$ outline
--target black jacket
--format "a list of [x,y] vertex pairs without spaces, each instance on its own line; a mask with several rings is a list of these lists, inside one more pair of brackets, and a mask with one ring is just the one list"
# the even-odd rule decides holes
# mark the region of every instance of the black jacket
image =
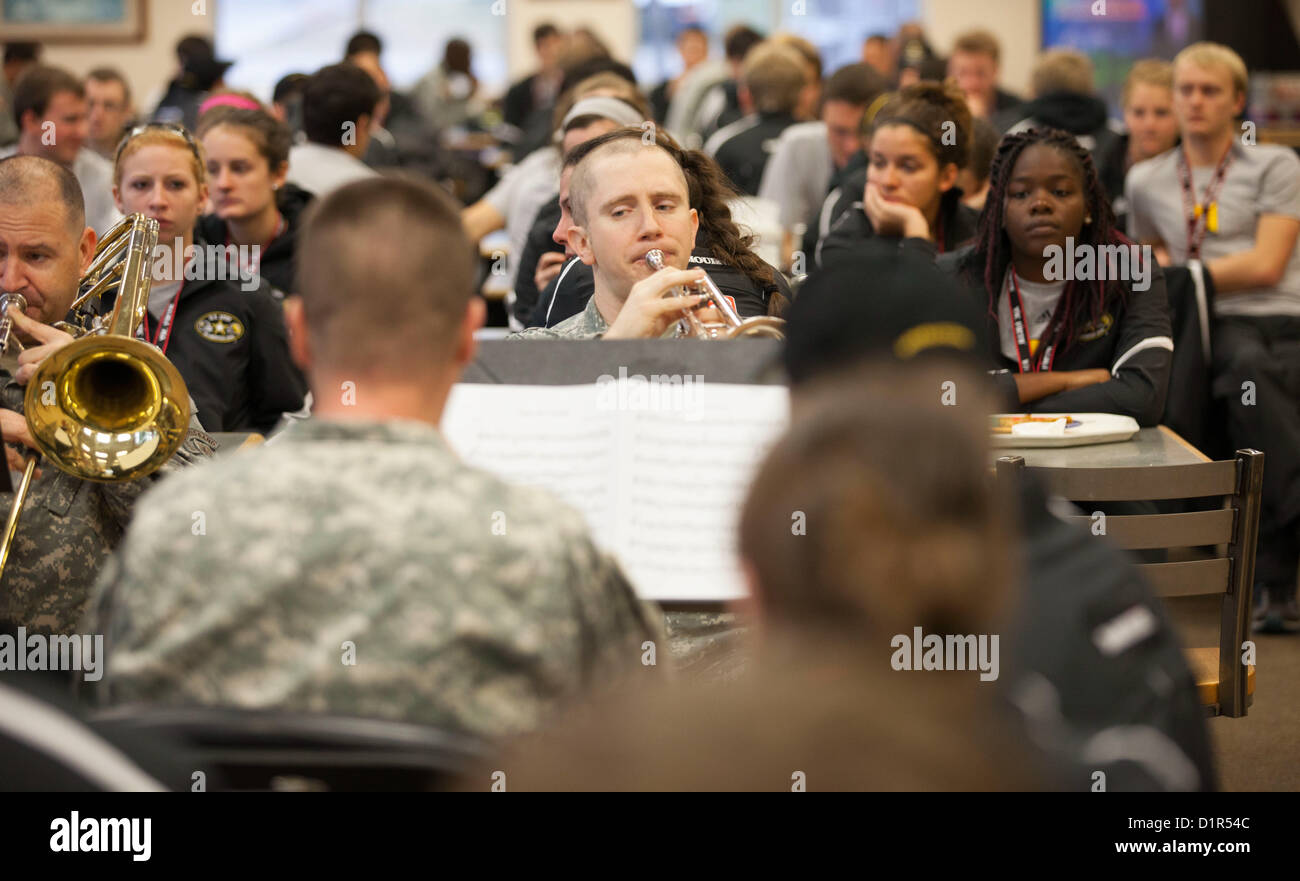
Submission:
[[530,319],[541,297],[534,280],[537,265],[542,255],[551,252],[563,253],[565,248],[553,241],[551,237],[562,216],[558,195],[540,209],[526,238],[523,250],[519,257],[514,288],[515,298],[512,314],[528,327]]
[[[306,388],[301,375],[290,358],[282,309],[264,285],[245,292],[238,281],[211,279],[185,281],[172,323],[165,354],[179,371],[195,404],[200,425],[208,432],[255,431],[265,433],[274,427],[283,413],[302,409]],[[146,329],[151,340],[157,335],[159,320],[149,314]]]
[[[765,290],[761,290],[752,280],[738,269],[715,258],[705,242],[701,231],[689,261],[691,268],[703,268],[722,292],[731,297],[741,318],[766,315],[772,290],[778,291],[789,300],[793,300],[794,295],[784,277],[778,270],[773,269],[774,283]],[[594,293],[594,274],[592,268],[575,256],[565,264],[560,273],[549,285],[525,325],[531,327],[552,327],[561,321],[582,311]]]
[[[1112,380],[1059,393],[1027,403],[1020,403],[1014,378],[1017,364],[1003,355],[995,310],[988,310],[990,294],[982,284],[982,269],[972,264],[973,247],[940,256],[938,266],[954,275],[985,310],[991,356],[1003,371],[994,375],[1002,412],[1104,412],[1131,416],[1143,427],[1159,424],[1164,410],[1172,361],[1171,323],[1164,271],[1153,261],[1147,290],[1135,290],[1131,281],[1118,282],[1125,292],[1122,298],[1111,285],[1099,330],[1090,324],[1076,329],[1074,341],[1060,348],[1052,366],[1054,370],[1065,371],[1101,368],[1112,370]],[[1006,296],[1005,290],[998,290],[998,296]]]
[[[286,183],[277,194],[277,206],[286,223],[286,229],[261,253],[260,274],[270,287],[272,296],[278,301],[295,291],[295,264],[296,242],[302,213],[313,198],[312,194],[292,184]],[[228,233],[225,222],[213,213],[200,218],[196,225],[196,235],[207,242],[220,245],[228,242]],[[228,277],[239,278],[237,273]]]
[[[831,225],[829,232],[813,253],[813,264],[818,267],[825,266],[859,247],[862,242],[876,235],[861,203],[868,169],[863,168],[846,177],[839,200],[841,211]],[[972,241],[977,233],[979,213],[961,202],[962,191],[954,186],[942,196],[939,211],[942,237],[935,245],[940,254],[954,251]]]
[[729,138],[718,146],[714,158],[739,192],[748,195],[757,195],[763,174],[777,139],[784,130],[798,122],[791,114],[780,113],[776,114],[760,114],[753,125]]

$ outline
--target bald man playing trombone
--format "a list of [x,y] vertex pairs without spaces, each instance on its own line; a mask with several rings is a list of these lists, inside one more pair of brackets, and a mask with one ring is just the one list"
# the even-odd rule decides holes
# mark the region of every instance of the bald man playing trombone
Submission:
[[[0,359],[0,423],[9,469],[22,471],[35,445],[23,414],[25,385],[45,358],[73,341],[73,337],[51,325],[66,318],[77,295],[80,277],[95,255],[96,233],[86,225],[83,196],[76,178],[60,165],[37,157],[23,156],[0,160],[0,293],[21,295],[26,303],[25,313],[12,306],[6,316],[12,323],[10,344]],[[180,450],[150,479],[102,484],[77,478],[52,467],[38,468],[20,516],[10,553],[0,577],[0,632],[12,632],[18,627],[53,634],[71,634],[78,626],[100,567],[121,538],[136,499],[146,487],[173,468],[209,457],[216,445],[191,418],[190,429]],[[0,493],[1,516],[7,517],[14,500],[14,493]]]

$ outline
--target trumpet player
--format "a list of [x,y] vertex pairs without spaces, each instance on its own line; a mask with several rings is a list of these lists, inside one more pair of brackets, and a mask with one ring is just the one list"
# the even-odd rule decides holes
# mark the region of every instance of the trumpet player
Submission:
[[[23,470],[34,446],[23,411],[24,386],[44,359],[74,340],[72,336],[51,325],[68,317],[81,276],[95,254],[96,232],[87,226],[82,192],[74,175],[64,167],[39,157],[22,156],[0,160],[0,292],[21,295],[26,302],[26,313],[12,306],[6,316],[12,323],[10,342],[0,362],[0,420],[9,468]],[[39,469],[18,523],[13,548],[0,583],[0,631],[22,626],[32,631],[71,633],[81,618],[98,570],[121,536],[136,498],[153,480],[107,483],[84,481],[49,467]],[[180,450],[157,475],[210,455],[215,444],[191,422],[191,430]],[[0,501],[7,511],[13,494],[0,492]]]
[[[574,225],[567,232],[569,247],[593,271],[594,293],[582,312],[550,328],[531,328],[513,336],[517,339],[559,338],[578,339],[654,338],[664,335],[681,316],[683,310],[700,305],[703,296],[673,291],[677,288],[694,285],[705,278],[705,270],[687,268],[700,223],[697,210],[692,208],[685,172],[671,154],[655,142],[645,143],[638,129],[635,137],[627,137],[628,130],[617,130],[582,145],[585,153],[572,170],[567,192]],[[647,254],[653,250],[662,251],[665,267],[656,271],[647,262]]]

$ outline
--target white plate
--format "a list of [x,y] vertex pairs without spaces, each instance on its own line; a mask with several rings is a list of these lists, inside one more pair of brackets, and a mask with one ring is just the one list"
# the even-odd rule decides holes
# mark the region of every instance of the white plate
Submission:
[[[1055,448],[1117,442],[1128,440],[1141,428],[1132,417],[1101,413],[1073,413],[1069,414],[1033,413],[1034,417],[1070,417],[1081,425],[1071,428],[1067,428],[1063,436],[1035,437],[1006,434],[990,434],[991,445],[995,447],[1026,448]],[[1022,414],[994,414],[991,419],[1003,416],[1026,415]]]

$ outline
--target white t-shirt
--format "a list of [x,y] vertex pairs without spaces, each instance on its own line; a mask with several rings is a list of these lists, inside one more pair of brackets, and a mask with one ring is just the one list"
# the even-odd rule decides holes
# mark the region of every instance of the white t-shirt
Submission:
[[308,142],[294,146],[290,151],[287,181],[321,198],[347,183],[379,175],[376,171],[342,149]]
[[[1017,277],[1017,282],[1024,307],[1026,330],[1028,335],[1031,356],[1037,353],[1037,346],[1052,317],[1067,282],[1065,280],[1040,284]],[[1018,360],[1008,293],[1010,282],[1010,270],[1008,270],[999,293],[998,302],[998,323],[1002,354],[1013,361]]]

